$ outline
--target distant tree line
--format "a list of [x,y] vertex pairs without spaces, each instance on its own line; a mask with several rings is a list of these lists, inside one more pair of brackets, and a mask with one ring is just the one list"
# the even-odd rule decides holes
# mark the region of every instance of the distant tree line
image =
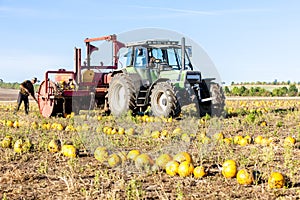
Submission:
[[[18,89],[20,88],[20,84],[22,83],[14,82],[12,83],[8,82],[4,82],[3,79],[0,79],[0,88],[11,89]],[[36,84],[34,85],[35,91],[38,91],[39,85],[40,84]]]
[[13,89],[19,89],[20,83],[15,82],[13,83],[7,83],[2,80],[4,79],[0,79],[0,88]]
[[292,84],[296,85],[300,85],[300,81],[298,82],[291,82],[290,80],[286,81],[278,81],[276,78],[274,81],[270,82],[263,81],[249,82],[240,82],[234,83],[236,82],[231,82],[232,87],[234,85],[294,85]]
[[270,96],[268,97],[275,96],[300,96],[300,94],[297,87],[296,88],[296,84],[290,84],[289,87],[284,86],[282,87],[275,88],[271,91],[264,89],[266,88],[258,87],[250,87],[249,89],[244,86],[239,86],[241,87],[236,86],[232,87],[231,91],[228,86],[226,86],[224,87],[224,91],[227,96]]

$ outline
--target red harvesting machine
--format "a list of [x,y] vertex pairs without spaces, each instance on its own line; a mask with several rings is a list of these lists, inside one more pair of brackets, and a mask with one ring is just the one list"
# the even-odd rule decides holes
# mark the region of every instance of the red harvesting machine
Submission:
[[[117,68],[118,59],[117,56],[119,49],[125,45],[118,41],[116,35],[111,35],[95,38],[88,38],[83,41],[86,43],[86,50],[87,56],[86,61],[82,66],[81,59],[81,48],[75,48],[75,71],[68,71],[64,69],[60,69],[56,71],[47,71],[45,74],[45,78],[40,85],[38,93],[38,104],[40,112],[44,117],[57,116],[64,116],[73,112],[77,113],[80,110],[92,109],[95,105],[105,105],[105,96],[107,92],[112,75],[112,71]],[[112,66],[105,66],[101,62],[99,66],[91,66],[90,61],[91,53],[98,48],[90,44],[91,42],[98,41],[104,41],[112,42],[113,54]],[[49,78],[54,76],[53,80]]]

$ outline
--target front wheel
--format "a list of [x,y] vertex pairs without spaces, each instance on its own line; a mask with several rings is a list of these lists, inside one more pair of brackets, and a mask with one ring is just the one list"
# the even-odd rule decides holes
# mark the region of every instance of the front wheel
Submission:
[[162,82],[161,83],[157,83],[154,87],[151,92],[151,110],[154,116],[161,116],[168,117],[170,116],[175,117],[179,115],[181,111],[180,106],[177,100],[174,89],[170,83]]
[[120,73],[115,75],[110,83],[108,93],[108,100],[109,108],[112,114],[116,116],[119,116],[125,113],[130,110],[133,110],[135,107],[135,90],[134,85],[132,81],[128,75]]

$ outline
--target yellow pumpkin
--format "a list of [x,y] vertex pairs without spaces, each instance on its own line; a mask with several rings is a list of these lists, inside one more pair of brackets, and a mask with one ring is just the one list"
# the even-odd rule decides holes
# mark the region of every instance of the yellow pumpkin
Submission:
[[281,188],[283,187],[285,183],[285,179],[283,175],[281,173],[277,172],[272,172],[269,177],[268,182],[268,184],[271,189],[277,188]]
[[173,160],[171,161],[169,161],[166,165],[166,173],[171,176],[175,176],[178,172],[179,163],[177,161]]
[[215,135],[213,136],[215,140],[222,141],[224,139],[224,135],[221,131],[220,133],[213,134]]
[[174,129],[172,133],[174,134],[172,135],[177,135],[181,134],[182,131],[181,128],[178,127]]
[[134,135],[135,133],[135,132],[134,128],[128,128],[130,129],[126,129],[125,132],[126,135]]
[[23,142],[22,139],[19,139],[15,141],[14,146],[14,151],[17,153],[21,153],[22,151],[22,146]]
[[66,144],[62,146],[61,151],[63,155],[67,157],[74,158],[77,156],[77,149],[72,145],[68,145]]
[[23,141],[22,147],[22,151],[25,152],[27,152],[31,149],[32,145],[30,140],[27,138]]
[[116,167],[120,165],[122,161],[120,157],[121,156],[119,156],[116,154],[111,154],[108,158],[108,160],[107,160],[110,167]]
[[263,137],[260,135],[259,135],[255,138],[254,142],[257,144],[261,144],[262,142]]
[[243,137],[241,135],[238,135],[234,136],[234,140],[233,138],[234,144],[238,144],[239,142]]
[[3,149],[4,148],[8,148],[11,147],[12,139],[12,137],[10,136],[6,136],[2,141],[1,145]]
[[195,178],[201,178],[205,176],[206,175],[205,168],[202,166],[198,166],[194,168],[193,173],[193,174]]
[[155,162],[158,167],[164,170],[165,170],[166,164],[170,161],[172,160],[172,156],[168,154],[161,154],[156,160]]
[[173,158],[173,160],[174,160],[180,163],[186,161],[187,161],[191,163],[192,163],[192,158],[190,154],[186,152],[181,152],[177,153]]
[[236,176],[237,180],[238,183],[242,185],[250,185],[252,184],[254,179],[253,176],[253,172],[252,170],[242,169],[238,171]]
[[100,146],[99,148],[98,146],[94,152],[94,157],[101,163],[105,162],[107,159],[109,155],[107,148],[105,147]]
[[245,138],[241,138],[238,142],[238,143],[240,146],[244,146],[248,145],[248,139],[244,137]]
[[141,154],[137,156],[134,161],[135,161],[135,165],[137,169],[145,169],[150,168],[150,165],[151,167],[154,163],[154,162],[151,157],[147,154]]
[[151,137],[155,139],[159,138],[160,136],[160,132],[156,130],[157,131],[153,131],[151,134]]
[[235,161],[233,160],[227,160],[223,163],[222,168],[222,175],[226,178],[232,178],[236,176],[237,170],[237,166]]
[[194,168],[193,164],[187,161],[185,161],[181,163],[180,164],[178,168],[178,173],[180,177],[186,177],[193,173]]
[[60,140],[51,140],[48,145],[48,148],[49,152],[54,153],[56,153],[60,151],[61,149],[61,144]]
[[118,132],[119,135],[124,135],[125,133],[125,129],[123,127],[119,127]]
[[261,145],[265,146],[269,146],[271,142],[272,141],[268,138],[263,138],[261,141]]
[[296,143],[296,139],[294,137],[290,136],[289,136],[285,138],[284,142],[284,146],[292,146]]
[[140,155],[140,151],[136,149],[129,151],[127,155],[127,159],[134,161],[137,156]]
[[232,138],[224,138],[223,141],[225,144],[230,145],[232,142]]
[[17,153],[27,152],[31,149],[32,145],[29,139],[27,137],[25,140],[21,139],[19,139],[15,142],[14,147],[14,151]]
[[10,120],[7,120],[6,125],[9,127],[13,127],[13,123],[15,123]]

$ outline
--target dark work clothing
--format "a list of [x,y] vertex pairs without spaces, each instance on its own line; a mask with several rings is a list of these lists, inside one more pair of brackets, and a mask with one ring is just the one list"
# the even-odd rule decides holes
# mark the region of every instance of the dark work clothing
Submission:
[[[34,96],[34,87],[31,81],[29,80],[27,80],[22,83],[21,84],[22,86],[26,88],[29,92],[31,96]],[[22,94],[27,94],[27,96],[29,95],[25,90],[21,88],[20,91]]]
[[19,93],[17,103],[18,103],[17,107],[17,111],[18,111],[22,103],[22,101],[24,101],[25,113],[28,114],[29,110],[29,104],[28,95],[24,94],[23,95],[20,91]]
[[16,110],[18,111],[23,101],[24,101],[25,113],[28,114],[29,110],[29,103],[28,96],[30,95],[34,97],[34,87],[31,81],[29,80],[27,80],[23,82],[22,81],[21,86],[22,86],[27,89],[29,93],[27,93],[25,89],[21,88],[19,94],[17,102],[18,106],[17,104],[17,108]]

